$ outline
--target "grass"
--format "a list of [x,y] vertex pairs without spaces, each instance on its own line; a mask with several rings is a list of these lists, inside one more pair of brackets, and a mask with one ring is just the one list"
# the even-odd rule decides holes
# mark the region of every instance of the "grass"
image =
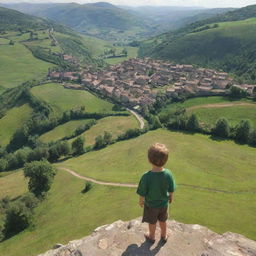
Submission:
[[0,146],[6,146],[17,129],[21,128],[24,123],[28,120],[32,112],[32,110],[28,104],[24,104],[24,105],[12,108],[12,109],[8,111],[4,117],[0,119]]
[[117,143],[99,151],[90,152],[75,158],[59,163],[58,165],[70,168],[83,175],[106,181],[137,183],[142,173],[150,168],[146,157],[147,148],[153,143],[158,141],[166,144],[170,150],[170,159],[166,166],[172,170],[179,184],[187,184],[195,186],[200,186],[215,189],[231,191],[255,190],[256,149],[245,145],[240,145],[236,144],[232,141],[218,141],[212,140],[207,136],[200,134],[196,134],[192,135],[179,132],[171,132],[160,128],[159,130],[150,132],[135,139]]
[[196,114],[201,122],[206,123],[212,126],[214,126],[217,120],[221,117],[226,117],[230,124],[233,127],[238,124],[241,120],[246,119],[250,120],[252,124],[253,127],[256,128],[256,104],[253,106],[234,106],[230,107],[214,108],[200,108],[189,111],[187,112],[192,112]]
[[70,121],[62,125],[60,125],[54,129],[46,133],[39,137],[39,140],[46,143],[53,141],[56,141],[66,136],[70,136],[74,132],[76,128],[89,122],[91,120],[89,119],[85,119],[83,120],[78,120]]
[[27,190],[27,182],[24,177],[22,172],[20,171],[16,172],[9,172],[3,173],[2,177],[0,172],[0,199],[5,198],[3,197],[9,196],[10,198],[14,198],[26,192]]
[[79,90],[65,89],[61,84],[55,83],[45,84],[40,86],[32,87],[31,91],[33,95],[46,102],[50,104],[56,114],[60,114],[65,111],[76,108],[80,108],[81,106],[85,106],[85,112],[108,112],[112,110],[113,104],[112,104],[93,95],[87,91],[83,90]]
[[121,52],[124,48],[126,48],[128,52],[128,56],[126,57],[115,58],[111,58],[105,59],[105,63],[106,62],[111,65],[114,65],[122,62],[131,58],[136,58],[138,53],[138,48],[136,47],[114,47],[117,49],[117,53]]
[[[177,108],[180,107],[186,108],[188,114],[195,113],[198,117],[201,122],[210,125],[208,126],[213,126],[220,117],[226,117],[232,126],[234,126],[243,119],[247,119],[251,121],[252,125],[256,128],[256,104],[252,101],[247,99],[233,100],[232,101],[225,97],[219,96],[211,96],[209,97],[202,97],[192,98],[187,100],[182,103],[175,103],[169,104],[161,110],[160,115],[165,115],[171,112]],[[222,103],[227,103],[234,104],[234,106],[230,106],[226,107],[226,106],[216,108],[203,106],[203,105],[214,104],[220,104]],[[235,104],[240,104],[242,103],[249,103],[255,105],[240,106]],[[190,108],[192,107],[197,107],[194,109]]]
[[46,76],[48,71],[48,68],[53,66],[53,64],[48,63],[35,58],[29,50],[23,45],[17,42],[16,41],[15,45],[0,45],[0,54],[1,58],[0,67],[0,86],[7,88],[15,87],[23,82],[33,79],[38,79],[42,78]]
[[[50,249],[54,244],[59,243],[65,244],[69,241],[83,237],[90,234],[96,227],[113,222],[119,219],[125,220],[129,220],[142,215],[142,210],[138,205],[138,198],[134,189],[102,186],[98,185],[94,185],[92,190],[85,194],[81,193],[85,182],[63,171],[59,171],[56,177],[47,199],[36,208],[35,215],[35,227],[25,231],[1,243],[0,244],[0,256],[31,256],[36,255]],[[171,217],[178,221],[186,223],[197,223],[208,227],[217,232],[222,233],[228,231],[240,233],[245,235],[252,239],[256,239],[256,233],[254,225],[256,206],[256,194],[229,194],[206,191],[198,189],[184,187],[180,185],[175,193],[175,200],[171,208]],[[147,147],[147,139],[144,144],[138,145],[135,141],[141,142],[140,138],[133,140],[119,143],[119,151],[124,151],[126,155],[126,160],[129,170],[126,174],[127,178],[133,171],[133,162],[137,163],[136,169],[147,170],[148,166],[145,160],[145,152],[139,155],[136,148],[140,148]],[[183,183],[180,179],[183,170],[189,181],[193,178],[192,173],[188,174],[186,168],[181,167],[179,171],[172,168],[178,183]],[[99,151],[102,157],[109,153],[107,161],[103,165],[109,165],[117,159],[115,155],[105,150]],[[161,139],[165,139],[161,130],[143,136],[145,141],[145,136]],[[122,157],[117,164],[119,166],[117,175],[123,171]],[[188,140],[187,144],[193,143],[194,136],[190,135],[183,135]],[[247,173],[242,173],[248,168],[243,168],[241,175],[244,179],[247,179]],[[173,140],[178,134],[169,134],[169,140]],[[196,137],[198,141],[208,139],[203,136]],[[201,180],[197,180],[198,185],[207,186]],[[94,165],[102,159],[94,157]],[[190,165],[192,170],[194,165],[192,156]],[[8,176],[0,179],[5,179],[5,184],[9,187],[7,180]],[[221,145],[229,144],[229,142],[220,142]],[[212,176],[208,172],[208,179],[210,180]],[[229,179],[232,184],[232,172]],[[173,153],[179,150],[176,146]],[[127,144],[129,148],[129,155],[127,152]],[[230,163],[234,159],[229,159]],[[183,158],[179,163],[183,162]]]
[[[89,130],[80,135],[81,136],[85,138],[85,144],[88,145],[94,145],[95,141],[95,138],[99,135],[103,135],[105,131],[110,132],[114,138],[123,133],[130,128],[138,128],[138,123],[136,119],[132,116],[120,116],[118,117],[108,117],[98,120],[96,125],[92,126]],[[71,142],[75,139],[73,139],[69,141]]]

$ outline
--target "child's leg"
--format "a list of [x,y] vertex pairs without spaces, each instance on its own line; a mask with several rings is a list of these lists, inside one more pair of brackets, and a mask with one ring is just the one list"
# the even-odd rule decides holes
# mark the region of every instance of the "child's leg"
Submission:
[[159,221],[159,223],[161,231],[161,236],[162,238],[166,238],[167,236],[167,226],[166,222],[163,222]]
[[153,240],[155,240],[155,234],[156,228],[156,224],[150,224],[149,222],[149,238]]

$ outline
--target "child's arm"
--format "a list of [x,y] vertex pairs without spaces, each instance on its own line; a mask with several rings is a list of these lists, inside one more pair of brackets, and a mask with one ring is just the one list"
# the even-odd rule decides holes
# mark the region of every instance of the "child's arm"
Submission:
[[174,197],[174,192],[170,192],[169,199],[169,200],[170,205],[173,201]]
[[145,198],[141,196],[139,198],[139,204],[142,208],[144,205]]

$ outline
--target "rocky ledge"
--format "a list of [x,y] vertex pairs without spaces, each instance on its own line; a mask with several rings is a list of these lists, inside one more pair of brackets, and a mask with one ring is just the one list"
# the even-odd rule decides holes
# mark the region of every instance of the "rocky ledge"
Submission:
[[[149,256],[157,255],[160,256],[244,256],[256,256],[256,241],[251,240],[241,235],[229,232],[222,235],[215,233],[207,228],[196,224],[184,224],[173,221],[168,221],[169,240],[164,244],[157,239],[154,245],[144,239],[144,234],[147,230],[147,225],[141,223],[141,219],[136,219],[129,222],[117,221],[112,224],[98,227],[91,235],[81,239],[69,242],[67,245],[56,244],[54,249],[38,256]],[[159,238],[159,228],[157,231],[157,238]]]

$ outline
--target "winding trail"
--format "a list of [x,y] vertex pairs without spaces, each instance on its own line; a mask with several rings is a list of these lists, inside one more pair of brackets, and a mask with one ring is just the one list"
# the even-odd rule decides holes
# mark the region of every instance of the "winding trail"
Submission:
[[145,127],[145,123],[143,117],[133,110],[132,110],[128,108],[126,108],[128,112],[129,111],[132,115],[134,115],[137,120],[139,121],[140,125],[140,129],[143,129]]
[[224,107],[241,106],[256,106],[256,104],[250,103],[240,102],[242,103],[220,103],[208,104],[198,105],[186,108],[188,110],[192,110],[202,108],[220,108]]
[[[58,169],[63,170],[80,179],[92,182],[96,184],[108,186],[122,187],[133,188],[137,188],[137,184],[125,183],[117,183],[100,181],[84,176],[83,176],[68,168],[62,167],[58,167]],[[188,187],[201,190],[213,192],[231,194],[256,194],[256,190],[254,191],[244,190],[246,191],[231,191],[216,189],[212,188],[202,187],[194,185],[186,184],[176,184],[179,186],[184,187]]]

